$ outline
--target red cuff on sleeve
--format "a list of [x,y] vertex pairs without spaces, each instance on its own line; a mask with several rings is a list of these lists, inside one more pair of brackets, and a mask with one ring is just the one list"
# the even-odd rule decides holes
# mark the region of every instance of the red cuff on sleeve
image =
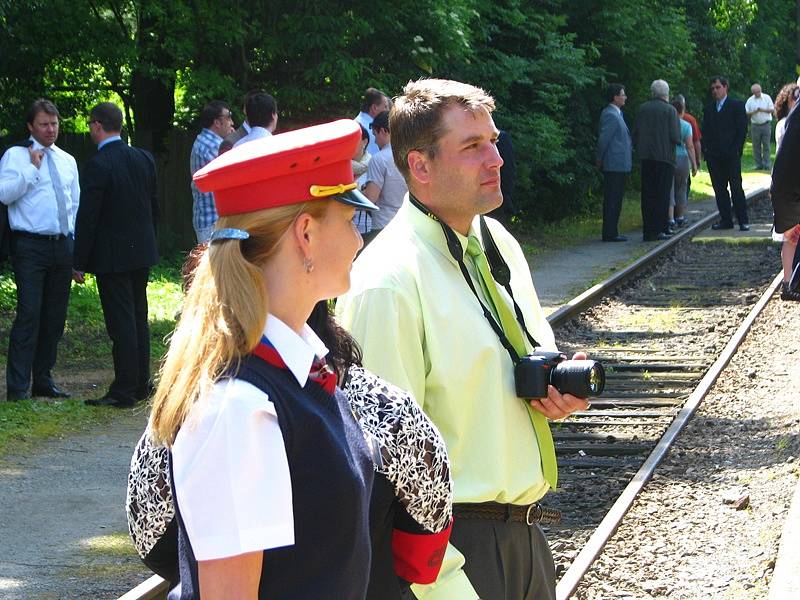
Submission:
[[392,548],[394,560],[394,568],[397,575],[412,583],[429,584],[436,580],[444,558],[452,527],[452,521],[447,528],[437,534],[427,533],[417,534],[393,529]]

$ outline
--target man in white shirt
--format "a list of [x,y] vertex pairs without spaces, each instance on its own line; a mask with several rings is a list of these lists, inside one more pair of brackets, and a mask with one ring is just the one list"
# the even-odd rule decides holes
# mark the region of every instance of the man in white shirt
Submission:
[[55,145],[59,128],[59,112],[50,100],[40,99],[32,104],[27,116],[27,126],[31,136],[26,142],[8,149],[0,160],[0,201],[7,206],[11,231],[11,261],[17,289],[16,316],[10,333],[6,377],[8,402],[29,398],[28,389],[33,378],[32,395],[61,398],[70,396],[54,384],[51,373],[56,361],[58,343],[63,333],[72,276],[72,257],[75,221],[80,195],[78,171],[75,158]]
[[276,101],[272,96],[264,92],[258,92],[248,96],[245,107],[248,122],[250,129],[246,135],[234,143],[233,148],[264,137],[271,136],[277,125],[278,117]]
[[771,124],[775,110],[773,101],[768,94],[762,93],[760,84],[756,83],[751,86],[751,95],[746,102],[745,106],[746,114],[750,121],[750,125],[754,159],[758,170],[771,170]]
[[370,140],[367,146],[367,152],[372,155],[377,154],[380,150],[376,142],[374,133],[372,131],[370,126],[375,116],[380,113],[389,110],[390,106],[389,100],[386,94],[375,88],[370,87],[365,91],[361,111],[354,119],[367,130],[369,134]]
[[369,233],[363,237],[365,244],[372,240],[393,218],[401,206],[408,189],[406,182],[396,165],[393,158],[389,128],[389,111],[384,111],[375,116],[371,126],[380,150],[369,162],[366,174],[366,184],[363,189],[363,193],[373,202],[378,205],[380,210],[376,211],[372,214],[372,227]]

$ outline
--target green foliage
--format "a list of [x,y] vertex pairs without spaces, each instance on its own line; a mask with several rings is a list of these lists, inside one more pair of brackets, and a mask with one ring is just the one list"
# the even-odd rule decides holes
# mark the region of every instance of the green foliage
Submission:
[[282,129],[357,113],[363,89],[373,85],[395,96],[408,80],[424,76],[460,78],[489,90],[497,100],[496,122],[511,134],[517,154],[519,203],[524,220],[546,221],[598,211],[599,176],[592,166],[598,115],[605,102],[602,93],[607,82],[623,82],[630,97],[626,115],[631,124],[637,105],[648,98],[651,80],[667,79],[673,92],[684,93],[695,116],[708,99],[708,77],[714,73],[728,76],[734,94],[747,98],[750,84],[757,81],[773,96],[783,83],[794,79],[795,2],[787,0],[621,0],[615,2],[551,0],[495,0],[409,0],[402,2],[383,0],[286,0],[222,4],[208,0],[33,0],[26,2],[0,1],[0,136],[25,133],[21,117],[32,98],[50,95],[61,108],[64,131],[82,131],[87,109],[98,100],[111,100],[122,104],[135,139],[162,153],[170,151],[161,142],[169,126],[194,127],[197,113],[209,99],[225,98],[237,113],[246,90],[263,87],[278,99]]

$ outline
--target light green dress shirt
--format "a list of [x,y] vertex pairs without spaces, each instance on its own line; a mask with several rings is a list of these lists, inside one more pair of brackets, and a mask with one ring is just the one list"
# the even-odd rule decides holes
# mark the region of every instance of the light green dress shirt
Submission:
[[[405,201],[395,218],[358,258],[353,269],[351,291],[337,301],[336,311],[339,322],[351,332],[363,350],[365,367],[400,387],[410,391],[438,427],[446,441],[454,483],[454,502],[489,502],[528,504],[538,500],[550,489],[543,476],[536,436],[524,401],[515,395],[512,361],[483,315],[479,304],[447,248],[441,225]],[[556,350],[553,333],[539,304],[525,257],[518,243],[498,222],[487,218],[490,231],[511,272],[511,286],[531,334],[543,349]],[[413,586],[418,598],[464,600],[478,598],[462,570],[463,556],[450,546],[437,582],[429,586]],[[480,239],[479,222],[476,217],[471,230]],[[464,257],[475,281],[476,276],[470,257]],[[465,253],[467,238],[457,234]],[[511,300],[502,288],[498,289],[511,307]]]

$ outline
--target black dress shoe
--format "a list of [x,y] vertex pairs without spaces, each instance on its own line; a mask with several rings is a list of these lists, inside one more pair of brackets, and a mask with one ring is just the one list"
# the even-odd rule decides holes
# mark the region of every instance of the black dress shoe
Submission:
[[726,230],[733,229],[733,224],[724,224],[720,222],[713,224],[711,227],[712,230]]
[[32,396],[37,397],[60,398],[67,398],[71,397],[71,394],[59,388],[54,384],[40,386],[35,384],[32,388]]
[[740,224],[739,226],[739,230],[744,232],[745,231],[749,231],[750,229],[750,225],[746,223],[744,224]]
[[6,398],[8,402],[15,402],[28,399],[31,397],[25,392],[7,392],[7,398]]
[[102,397],[94,399],[88,399],[84,401],[84,404],[91,406],[102,406],[120,408],[126,408],[131,407],[136,403],[132,400],[122,400],[107,395]]
[[608,242],[623,242],[627,241],[627,237],[620,235],[617,236],[612,238],[603,238],[603,240],[601,241]]

